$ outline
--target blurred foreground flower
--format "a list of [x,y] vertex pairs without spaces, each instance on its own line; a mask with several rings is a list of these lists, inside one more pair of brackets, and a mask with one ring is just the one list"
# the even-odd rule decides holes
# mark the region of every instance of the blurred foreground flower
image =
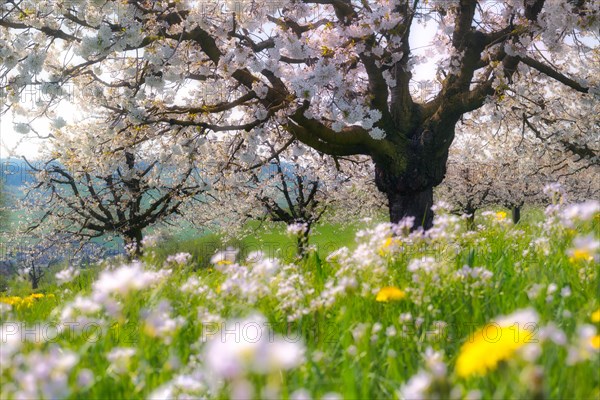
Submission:
[[102,302],[109,297],[116,294],[125,296],[134,291],[144,289],[158,283],[167,277],[171,272],[171,270],[161,270],[156,272],[145,270],[143,265],[139,262],[135,262],[129,265],[123,265],[112,271],[106,270],[101,273],[99,279],[93,283],[93,299],[98,302]]
[[59,285],[70,282],[78,276],[80,272],[79,270],[72,266],[70,266],[66,268],[55,274],[55,276],[56,280]]
[[210,262],[214,265],[229,265],[234,263],[236,259],[237,253],[238,255],[238,250],[230,247],[226,249],[228,250],[218,252],[211,258]]
[[473,375],[484,375],[489,371],[495,369],[500,362],[511,359],[517,351],[529,343],[533,343],[533,329],[538,320],[537,313],[531,309],[525,309],[499,319],[488,324],[476,332],[461,348],[456,364],[456,371],[459,377],[467,377]]
[[191,254],[185,252],[181,252],[173,255],[169,255],[166,260],[167,263],[174,263],[179,265],[183,265],[187,263],[192,257]]
[[294,223],[288,225],[286,231],[287,234],[291,236],[295,236],[302,235],[308,230],[308,225],[305,223]]
[[592,347],[593,348],[597,350],[600,349],[600,335],[596,335],[591,338],[590,343]]
[[577,335],[573,344],[569,347],[568,351],[567,364],[572,365],[589,360],[597,356],[600,351],[600,334],[599,336],[596,326],[585,324],[577,328]]
[[569,261],[573,263],[584,262],[590,262],[594,260],[596,252],[600,246],[600,242],[595,239],[591,236],[579,237],[575,238],[573,242],[574,247],[569,250],[568,255],[570,256]]
[[132,357],[136,354],[136,350],[134,348],[130,348],[116,347],[111,350],[106,356],[110,363],[109,371],[118,374],[122,374],[126,373],[129,369],[131,362]]
[[406,296],[405,292],[400,289],[396,287],[384,287],[378,292],[376,297],[376,301],[381,302],[397,301],[405,298]]
[[285,340],[269,330],[266,318],[261,315],[254,315],[244,320],[227,322],[221,333],[214,336],[209,342],[206,349],[205,357],[208,370],[225,379],[231,379],[251,373],[265,374],[293,368],[301,364],[304,359],[304,346],[300,342],[289,339]]
[[54,297],[54,295],[50,294],[46,296],[41,293],[35,293],[25,297],[13,296],[4,297],[0,297],[0,303],[9,304],[7,305],[13,306],[18,309],[25,308],[31,308],[35,300],[46,297]]
[[435,351],[431,348],[427,348],[424,355],[426,369],[419,370],[417,374],[413,375],[400,389],[396,394],[398,398],[402,400],[425,399],[447,398],[451,397],[450,392],[450,386],[447,377],[447,367],[443,360],[443,353]]

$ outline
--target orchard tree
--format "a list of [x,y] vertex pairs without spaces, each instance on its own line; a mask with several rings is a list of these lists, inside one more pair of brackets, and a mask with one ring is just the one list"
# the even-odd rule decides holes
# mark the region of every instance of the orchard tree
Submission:
[[[454,210],[471,216],[467,219],[468,225],[473,226],[473,215],[476,210],[485,206],[502,206],[511,210],[514,224],[520,221],[522,207],[526,204],[532,205],[544,203],[547,199],[543,192],[545,186],[554,182],[565,182],[565,177],[576,175],[580,172],[594,169],[591,164],[573,159],[578,157],[563,151],[557,151],[542,145],[534,133],[527,130],[522,130],[520,124],[514,125],[505,121],[499,126],[493,122],[465,121],[461,131],[450,150],[447,176],[436,195],[456,206]],[[590,180],[586,186],[593,186]]]
[[543,147],[539,146],[535,137],[531,133],[523,134],[519,131],[511,128],[499,129],[492,123],[468,123],[471,121],[463,123],[461,131],[450,150],[447,177],[436,194],[455,206],[457,212],[468,214],[467,223],[469,227],[473,227],[475,211],[486,206],[497,205],[511,209],[515,224],[519,221],[521,208],[525,203],[532,204],[541,199],[543,187],[550,181],[539,166],[541,162],[555,162],[548,157],[549,152]]
[[[175,127],[183,132],[199,130],[238,137],[246,142],[244,151],[251,155],[265,134],[265,124],[279,124],[287,133],[280,138],[280,147],[292,137],[320,152],[337,157],[364,155],[374,160],[376,185],[387,198],[392,222],[412,215],[418,225],[431,226],[433,189],[444,180],[449,149],[461,118],[476,109],[498,121],[496,110],[509,97],[508,110],[542,138],[574,151],[587,159],[597,160],[597,148],[587,143],[594,131],[583,129],[573,137],[572,128],[580,122],[562,118],[562,104],[552,101],[568,90],[569,110],[577,110],[579,102],[590,108],[598,107],[597,36],[600,23],[600,3],[595,0],[512,0],[507,2],[467,0],[395,0],[373,1],[344,0],[218,1],[178,1],[16,0],[3,2],[0,35],[2,72],[5,79],[6,106],[28,116],[17,127],[27,133],[32,119],[43,114],[57,119],[54,106],[67,94],[92,111],[102,108],[111,110],[120,129],[151,125],[156,132]],[[427,79],[437,89],[420,98],[414,91],[416,74],[430,69]],[[18,101],[33,86],[47,95],[27,109]],[[560,126],[547,138],[543,129],[553,125]],[[425,34],[430,40],[418,41]]]
[[[202,225],[217,224],[222,231],[248,234],[248,221],[269,221],[286,223],[289,232],[297,237],[297,255],[305,256],[312,228],[326,216],[331,222],[352,221],[361,216],[368,217],[374,209],[381,209],[381,200],[374,185],[368,183],[372,170],[370,160],[353,157],[331,161],[329,156],[325,156],[305,145],[294,141],[279,149],[275,148],[277,133],[275,129],[269,141],[264,142],[259,156],[248,163],[240,160],[228,168],[224,169],[225,173],[213,185],[205,203],[194,203],[187,213],[192,222]],[[205,220],[195,218],[199,214],[205,215]]]
[[437,197],[451,204],[453,213],[466,216],[467,226],[471,230],[474,226],[475,212],[491,203],[491,193],[496,176],[495,169],[492,164],[479,161],[460,159],[448,161],[448,169],[447,176],[443,183],[436,192]]
[[[8,216],[9,218],[7,199],[5,193],[5,181],[4,183],[5,178],[2,176],[0,176],[0,232],[3,232],[7,228]],[[3,168],[2,170],[3,174],[4,172]]]
[[597,165],[592,167],[564,174],[559,181],[562,181],[566,191],[568,200],[571,202],[583,202],[591,200],[600,200],[600,182],[598,182],[598,178],[600,175],[600,166]]
[[115,234],[123,238],[127,248],[137,254],[141,253],[141,245],[145,229],[156,224],[167,222],[175,216],[186,202],[203,192],[206,186],[196,168],[201,164],[198,158],[202,154],[198,145],[201,141],[171,132],[176,138],[165,133],[158,135],[148,127],[139,127],[132,131],[122,131],[117,134],[113,129],[100,123],[91,123],[78,126],[75,132],[55,132],[50,144],[49,154],[41,167],[30,166],[37,174],[37,182],[28,192],[29,199],[41,215],[37,218],[38,222],[29,229],[51,230],[64,240],[85,242],[91,239]]
[[271,162],[265,168],[252,172],[252,177],[250,190],[254,192],[255,200],[263,211],[263,215],[257,218],[266,218],[275,222],[283,222],[297,237],[297,254],[302,257],[306,254],[309,241],[309,236],[314,224],[318,223],[328,207],[328,199],[326,193],[325,183],[308,168],[304,168],[297,163],[286,163],[277,153]]

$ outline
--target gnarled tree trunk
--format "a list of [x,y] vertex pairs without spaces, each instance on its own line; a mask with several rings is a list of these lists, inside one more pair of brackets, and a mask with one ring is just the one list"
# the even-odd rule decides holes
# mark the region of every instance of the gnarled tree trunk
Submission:
[[311,225],[310,223],[307,223],[307,229],[299,234],[297,240],[297,256],[301,258],[304,258],[307,254],[309,243],[309,237],[310,233]]
[[473,230],[475,226],[475,217],[476,209],[472,208],[470,208],[466,210],[466,214],[468,214],[468,216],[466,220],[466,225],[468,230]]
[[143,238],[143,233],[142,229],[136,228],[123,233],[126,249],[132,248],[135,250],[130,253],[130,258],[135,258],[141,256],[143,252],[142,251],[141,243]]
[[394,224],[407,217],[414,218],[412,229],[421,227],[427,230],[432,227],[434,213],[431,208],[433,204],[433,188],[443,181],[446,171],[446,164],[448,157],[448,149],[454,135],[454,127],[450,126],[435,132],[428,127],[420,127],[412,132],[407,142],[399,144],[396,158],[392,160],[375,158],[375,181],[378,189],[386,195],[388,202],[390,221]]
[[514,224],[516,224],[520,221],[521,217],[521,206],[513,206],[512,209],[512,219]]
[[414,217],[413,227],[421,226],[425,229],[429,229],[432,225],[433,219],[433,211],[430,209],[433,204],[433,187],[430,187],[423,191],[409,194],[404,194],[387,192],[390,221],[396,223],[406,217]]

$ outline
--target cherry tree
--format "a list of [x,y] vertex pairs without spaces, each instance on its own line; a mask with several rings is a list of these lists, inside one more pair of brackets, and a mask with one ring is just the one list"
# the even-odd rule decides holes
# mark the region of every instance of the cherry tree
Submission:
[[309,242],[309,236],[314,224],[318,223],[330,205],[326,193],[325,183],[308,168],[303,167],[298,164],[285,162],[280,155],[276,155],[272,161],[263,168],[251,174],[251,180],[246,188],[254,198],[249,204],[256,203],[254,219],[262,220],[267,219],[274,222],[284,222],[287,226],[288,232],[297,237],[297,255],[305,256]]
[[[431,226],[433,189],[443,181],[449,152],[460,119],[476,110],[500,122],[502,113],[517,117],[543,140],[559,145],[589,160],[597,160],[598,148],[592,145],[594,121],[579,127],[579,104],[586,110],[598,107],[598,76],[592,67],[597,63],[600,3],[594,0],[512,0],[508,1],[444,0],[419,1],[283,0],[274,2],[242,1],[183,1],[11,0],[2,2],[0,25],[2,75],[5,79],[6,107],[24,115],[18,130],[28,133],[33,117],[48,116],[57,120],[55,105],[68,93],[91,111],[101,108],[110,109],[122,128],[150,126],[156,131],[177,127],[182,132],[205,131],[238,137],[246,143],[228,156],[252,156],[271,123],[284,128],[278,147],[292,138],[335,158],[361,154],[374,160],[376,186],[387,197],[390,217],[394,223],[406,216],[415,217],[416,225]],[[420,71],[428,69],[426,61],[434,62],[438,68],[418,80],[433,82],[438,89],[420,98],[413,89]],[[27,109],[18,103],[24,91],[34,86],[48,97]],[[415,35],[431,32],[430,43],[419,43]],[[567,107],[553,100],[568,97]],[[561,115],[573,112],[575,120]],[[546,134],[547,127],[561,127]]]
[[521,127],[522,123],[515,123],[509,119],[499,125],[491,122],[465,121],[462,125],[462,131],[451,148],[447,176],[437,193],[439,197],[453,204],[456,212],[469,214],[468,224],[472,225],[474,212],[481,207],[495,205],[511,209],[514,224],[519,222],[523,205],[547,204],[549,200],[544,193],[544,186],[553,183],[560,183],[570,200],[581,201],[593,198],[598,186],[591,177],[600,172],[598,165],[593,162],[567,150],[550,146],[543,146],[537,133]]
[[[277,134],[276,128],[268,141],[264,142],[258,157],[247,160],[240,160],[227,168],[221,168],[224,172],[213,184],[205,202],[192,204],[191,210],[186,212],[194,223],[201,225],[213,224],[226,233],[248,234],[251,229],[249,221],[268,221],[285,223],[289,234],[297,237],[297,254],[303,257],[306,253],[312,228],[325,217],[331,222],[350,221],[362,216],[367,217],[374,211],[381,208],[382,201],[373,183],[369,184],[369,179],[372,175],[372,164],[369,159],[355,157],[332,160],[307,146],[294,141],[279,149],[274,148]],[[206,218],[199,220],[193,216],[201,214]]]
[[570,202],[583,202],[591,200],[596,200],[600,199],[600,182],[598,182],[598,176],[600,176],[600,166],[596,165],[596,166],[580,170],[577,170],[565,173],[561,177],[560,181],[562,181],[566,191],[568,198]]
[[166,222],[179,212],[183,205],[205,190],[206,185],[197,169],[202,152],[199,146],[201,141],[171,132],[176,138],[164,133],[158,135],[148,127],[140,127],[132,131],[122,130],[117,133],[110,127],[100,123],[91,123],[66,131],[56,131],[48,147],[48,155],[42,166],[29,165],[37,174],[37,182],[28,192],[29,199],[39,212],[36,223],[28,230],[49,229],[59,235],[60,241],[73,240],[85,242],[91,239],[117,234],[123,238],[128,249],[140,254],[144,229],[157,224]]
[[448,163],[448,169],[447,176],[436,192],[437,197],[450,203],[453,207],[451,211],[456,214],[465,215],[467,220],[467,227],[470,229],[474,227],[475,212],[491,203],[491,193],[495,176],[493,164],[489,163],[479,162],[472,160],[454,160],[450,159]]

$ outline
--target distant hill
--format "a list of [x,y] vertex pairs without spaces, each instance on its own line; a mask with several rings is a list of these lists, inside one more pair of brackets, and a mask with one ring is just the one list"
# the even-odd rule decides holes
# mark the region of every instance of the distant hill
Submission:
[[[30,166],[22,159],[11,158],[9,159],[0,159],[0,181],[5,185],[15,187],[23,186],[24,184],[34,182],[33,172]],[[34,167],[40,162],[31,162]]]

